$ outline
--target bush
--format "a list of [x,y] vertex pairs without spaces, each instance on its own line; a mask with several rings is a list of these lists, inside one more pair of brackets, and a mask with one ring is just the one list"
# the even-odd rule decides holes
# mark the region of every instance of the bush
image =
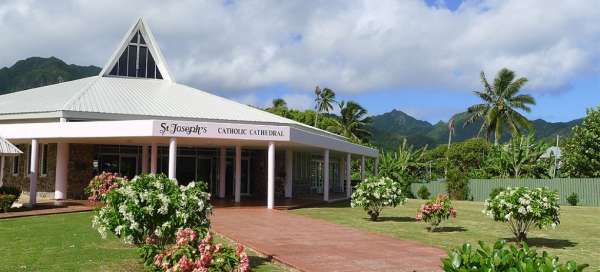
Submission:
[[397,182],[387,177],[370,176],[361,182],[355,189],[352,195],[351,206],[354,207],[362,207],[369,215],[372,221],[376,221],[380,213],[384,207],[395,207],[404,203],[407,199],[402,195],[401,185]]
[[89,195],[88,199],[92,202],[103,201],[105,196],[108,192],[121,186],[128,179],[120,177],[116,174],[108,172],[102,172],[101,174],[96,176],[91,180],[89,184],[85,189],[85,192]]
[[597,140],[600,139],[600,107],[588,110],[587,115],[579,125],[573,127],[571,135],[561,147],[561,158],[563,165],[561,172],[565,173],[567,176],[583,178],[584,177],[600,177],[600,141]]
[[574,191],[572,194],[567,197],[567,202],[572,206],[577,206],[579,202],[579,198],[577,194]]
[[468,179],[464,173],[459,170],[455,168],[453,168],[448,171],[446,180],[447,184],[447,190],[450,198],[457,200],[467,200],[469,195],[469,183]]
[[210,195],[205,192],[206,186],[203,182],[192,182],[185,186],[179,186],[176,181],[168,178],[164,175],[141,175],[127,182],[120,183],[118,187],[108,191],[102,199],[105,205],[97,210],[93,220],[93,225],[104,238],[107,232],[112,232],[118,237],[123,238],[126,243],[139,245],[144,244],[152,244],[161,247],[174,242],[176,231],[182,228],[209,228],[208,216],[212,210],[209,201]]
[[494,199],[498,194],[504,190],[504,188],[500,187],[495,187],[497,188],[493,188],[489,195],[490,200],[491,199]]
[[524,187],[520,187],[512,188],[508,187],[492,199],[486,200],[484,212],[496,221],[507,222],[513,234],[518,242],[526,241],[528,229],[532,226],[537,226],[540,230],[550,225],[554,228],[560,223],[559,212],[558,195],[556,191],[552,191],[547,188],[541,188],[531,189]]
[[203,236],[199,233],[189,228],[185,228],[178,231],[176,235],[176,243],[170,246],[155,256],[153,260],[153,265],[155,269],[163,271],[180,271],[184,272],[201,271],[230,271],[243,272],[250,271],[248,256],[244,252],[244,247],[239,244],[236,250],[226,247],[220,244],[213,245],[211,233],[207,233]]
[[447,195],[443,194],[438,194],[435,198],[430,200],[426,203],[422,205],[420,209],[417,212],[416,219],[419,221],[423,221],[429,224],[431,226],[427,229],[430,231],[434,231],[436,227],[440,225],[443,220],[447,220],[451,217],[456,217],[456,210],[452,206],[450,201]]
[[513,245],[507,248],[505,240],[498,240],[492,248],[488,246],[483,242],[479,241],[479,249],[474,250],[468,242],[459,247],[454,249],[449,252],[448,257],[442,260],[442,266],[445,272],[472,271],[503,271],[526,272],[532,271],[547,272],[553,272],[557,271],[564,272],[575,272],[582,271],[589,265],[585,264],[579,265],[574,261],[569,261],[564,264],[561,264],[558,257],[552,257],[545,251],[540,255],[534,249],[530,249],[525,242],[520,249]]
[[418,196],[422,199],[428,199],[431,195],[431,194],[428,189],[425,185],[422,185],[419,189],[417,193]]
[[0,187],[0,194],[7,195],[11,195],[15,196],[15,200],[13,202],[18,200],[20,197],[22,193],[22,191],[19,187],[11,186],[4,186]]
[[0,194],[0,211],[4,212],[8,212],[8,210],[12,205],[15,200],[16,199],[14,195],[6,194]]

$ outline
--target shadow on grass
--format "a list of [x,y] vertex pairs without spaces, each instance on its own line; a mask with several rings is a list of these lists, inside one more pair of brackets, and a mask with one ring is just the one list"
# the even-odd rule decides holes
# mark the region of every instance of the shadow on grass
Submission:
[[[555,239],[539,237],[533,237],[527,239],[527,244],[530,246],[539,247],[543,247],[555,249],[563,249],[571,247],[575,247],[578,243],[565,239]],[[516,242],[516,239],[513,237],[509,238],[505,238],[505,240],[512,242]]]
[[[379,217],[376,222],[416,222],[416,219],[411,217],[405,217],[385,216],[381,216],[383,217]],[[370,218],[365,218],[365,220],[371,221]]]
[[457,227],[439,227],[433,230],[433,232],[464,232],[468,230],[463,227],[459,227],[461,226]]
[[264,256],[262,256],[250,255],[249,254],[248,259],[249,257],[250,267],[256,267],[261,266],[261,265],[270,263],[272,258],[269,256],[262,257]]

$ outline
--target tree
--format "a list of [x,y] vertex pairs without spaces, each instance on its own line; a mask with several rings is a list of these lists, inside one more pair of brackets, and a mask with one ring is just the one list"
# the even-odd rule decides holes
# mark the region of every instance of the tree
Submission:
[[321,90],[319,86],[316,86],[315,91],[316,98],[315,99],[316,104],[315,105],[315,110],[317,114],[315,117],[315,128],[318,124],[318,116],[322,113],[329,113],[333,108],[335,101],[335,92],[328,88]]
[[277,99],[273,99],[272,104],[272,105],[271,109],[276,110],[288,110],[287,103],[284,99],[280,98],[275,98]]
[[546,148],[543,144],[535,142],[533,135],[525,136],[514,137],[504,146],[502,154],[510,169],[512,177],[519,178],[524,168],[534,168]]
[[326,129],[348,138],[353,142],[362,143],[368,142],[369,137],[371,136],[371,132],[368,130],[367,125],[372,120],[367,116],[367,110],[357,103],[352,101],[347,102],[343,101],[339,104],[340,110],[340,117],[334,120],[334,125]]
[[406,138],[400,146],[396,152],[382,152],[380,156],[378,174],[384,177],[388,177],[400,183],[406,195],[410,193],[409,185],[420,177],[424,166],[423,161],[423,156],[427,147],[425,147],[415,150],[412,145],[407,144]]
[[531,111],[530,105],[535,105],[535,101],[532,96],[525,94],[517,94],[527,81],[527,78],[522,77],[515,80],[515,75],[513,71],[503,68],[498,73],[491,86],[482,71],[480,75],[483,86],[483,90],[473,92],[484,102],[472,106],[467,109],[470,116],[465,123],[465,126],[479,120],[483,120],[478,134],[484,133],[488,139],[493,133],[494,137],[494,143],[498,144],[503,132],[506,128],[510,129],[513,136],[518,135],[520,136],[523,129],[532,130],[530,122],[520,113],[516,110],[521,110],[527,112]]
[[575,126],[572,130],[572,134],[567,140],[564,146],[564,151],[562,155],[562,160],[564,164],[563,172],[572,177],[600,177],[600,106],[595,109],[589,109],[586,116],[580,125]]

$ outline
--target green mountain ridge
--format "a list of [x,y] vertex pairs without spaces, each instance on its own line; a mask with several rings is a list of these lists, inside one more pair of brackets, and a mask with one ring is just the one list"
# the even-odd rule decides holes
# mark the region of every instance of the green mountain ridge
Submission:
[[63,61],[55,57],[44,58],[42,57],[31,57],[26,59],[17,61],[13,66],[9,67],[0,68],[0,95],[22,90],[49,85],[96,75],[101,71],[101,68],[94,66],[80,66],[72,64],[67,64]]
[[[405,138],[411,144],[418,147],[427,146],[432,147],[441,144],[447,144],[448,140],[448,123],[441,121],[435,124],[417,119],[399,110],[391,110],[393,111],[371,117],[373,121],[370,128],[373,135],[372,142],[374,145],[387,150],[394,150]],[[572,127],[580,123],[583,119],[577,119],[567,122],[549,122],[541,119],[531,120],[534,130],[536,139],[552,143],[556,140],[556,134],[562,137],[570,135]],[[453,142],[460,142],[477,136],[481,125],[481,121],[465,126],[464,125],[468,117],[468,112],[462,112],[454,115],[454,133],[452,139]],[[511,135],[507,132],[503,134],[502,141],[506,141]]]

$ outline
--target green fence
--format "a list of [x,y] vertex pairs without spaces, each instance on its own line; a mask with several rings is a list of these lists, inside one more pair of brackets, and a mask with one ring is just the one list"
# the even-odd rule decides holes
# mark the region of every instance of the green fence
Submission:
[[[474,201],[483,201],[489,197],[489,193],[495,188],[516,187],[528,187],[532,188],[541,187],[547,187],[559,191],[560,203],[564,205],[568,204],[567,198],[571,193],[576,193],[579,198],[579,205],[584,206],[600,206],[600,179],[583,178],[575,179],[563,178],[565,179],[475,179],[469,181],[470,196],[472,196]],[[415,196],[419,188],[425,185],[433,196],[438,193],[446,193],[446,184],[439,182],[432,182],[430,183],[415,183],[411,185],[411,190]]]

